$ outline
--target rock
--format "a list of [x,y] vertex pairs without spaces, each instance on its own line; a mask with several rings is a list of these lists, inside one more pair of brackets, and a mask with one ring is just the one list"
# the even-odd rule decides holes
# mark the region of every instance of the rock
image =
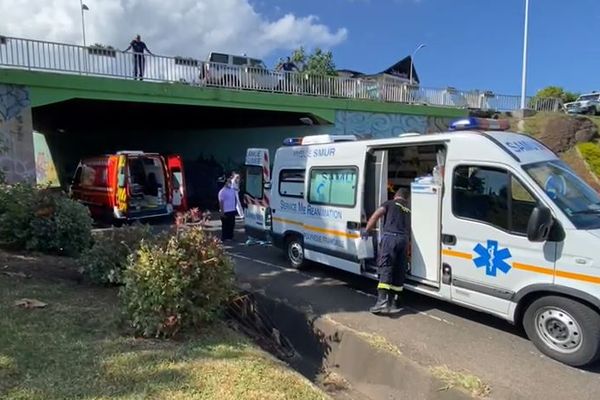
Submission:
[[580,116],[557,115],[548,119],[539,137],[542,142],[556,153],[563,153],[571,148],[577,143],[589,141],[598,136],[598,128],[590,119]]
[[591,141],[594,137],[598,135],[598,131],[593,129],[585,128],[587,129],[582,129],[578,131],[575,133],[575,137],[576,143],[582,143]]

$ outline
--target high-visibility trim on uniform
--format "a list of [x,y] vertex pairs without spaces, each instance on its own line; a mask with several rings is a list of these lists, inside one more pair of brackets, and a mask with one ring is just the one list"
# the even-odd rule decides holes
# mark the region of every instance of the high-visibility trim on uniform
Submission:
[[307,230],[319,233],[322,233],[334,236],[344,237],[346,238],[355,239],[360,238],[360,234],[356,233],[352,233],[319,227],[305,224],[301,222],[282,218],[276,217],[272,217],[273,221],[290,224],[302,227]]
[[[600,277],[596,276],[570,272],[569,271],[555,270],[551,268],[532,265],[516,262],[512,262],[512,268],[519,270],[529,272],[557,277],[595,284],[600,284]],[[473,258],[472,254],[447,249],[443,249],[441,254],[451,257],[472,260]]]
[[407,213],[411,213],[411,210],[407,207],[398,202],[393,203],[397,206],[401,208],[401,210]]
[[403,287],[399,286],[395,286],[390,284],[384,283],[378,283],[377,288],[378,289],[386,290],[390,290],[398,292],[402,292],[403,291]]

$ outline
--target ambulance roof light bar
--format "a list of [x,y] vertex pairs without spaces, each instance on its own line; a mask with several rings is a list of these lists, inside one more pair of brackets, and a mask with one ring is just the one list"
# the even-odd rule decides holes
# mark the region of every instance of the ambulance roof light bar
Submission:
[[455,121],[451,123],[449,127],[450,131],[475,130],[486,130],[505,131],[510,128],[509,121],[505,119],[498,120],[494,119],[479,118],[473,117],[461,119]]
[[284,139],[283,144],[285,146],[298,146],[303,145],[324,144],[337,142],[352,141],[356,141],[357,137],[354,135],[332,135],[324,134],[322,135],[314,135],[303,137],[296,137],[288,138]]

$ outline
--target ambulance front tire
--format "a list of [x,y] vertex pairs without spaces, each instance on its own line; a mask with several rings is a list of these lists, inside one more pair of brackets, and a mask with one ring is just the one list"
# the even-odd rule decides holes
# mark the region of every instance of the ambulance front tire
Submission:
[[529,338],[542,353],[565,364],[575,367],[581,367],[592,364],[600,359],[600,315],[597,311],[582,303],[569,298],[557,296],[546,296],[533,301],[526,310],[523,317],[523,326]]
[[299,270],[306,268],[307,262],[304,256],[304,249],[302,237],[298,235],[290,235],[286,240],[286,249],[287,257],[292,267]]

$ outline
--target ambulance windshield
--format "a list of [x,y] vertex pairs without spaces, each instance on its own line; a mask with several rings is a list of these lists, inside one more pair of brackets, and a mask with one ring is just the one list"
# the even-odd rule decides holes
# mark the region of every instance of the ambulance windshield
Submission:
[[568,217],[577,229],[596,229],[600,228],[600,195],[580,178],[563,162],[558,160],[553,160],[524,166],[525,170]]

